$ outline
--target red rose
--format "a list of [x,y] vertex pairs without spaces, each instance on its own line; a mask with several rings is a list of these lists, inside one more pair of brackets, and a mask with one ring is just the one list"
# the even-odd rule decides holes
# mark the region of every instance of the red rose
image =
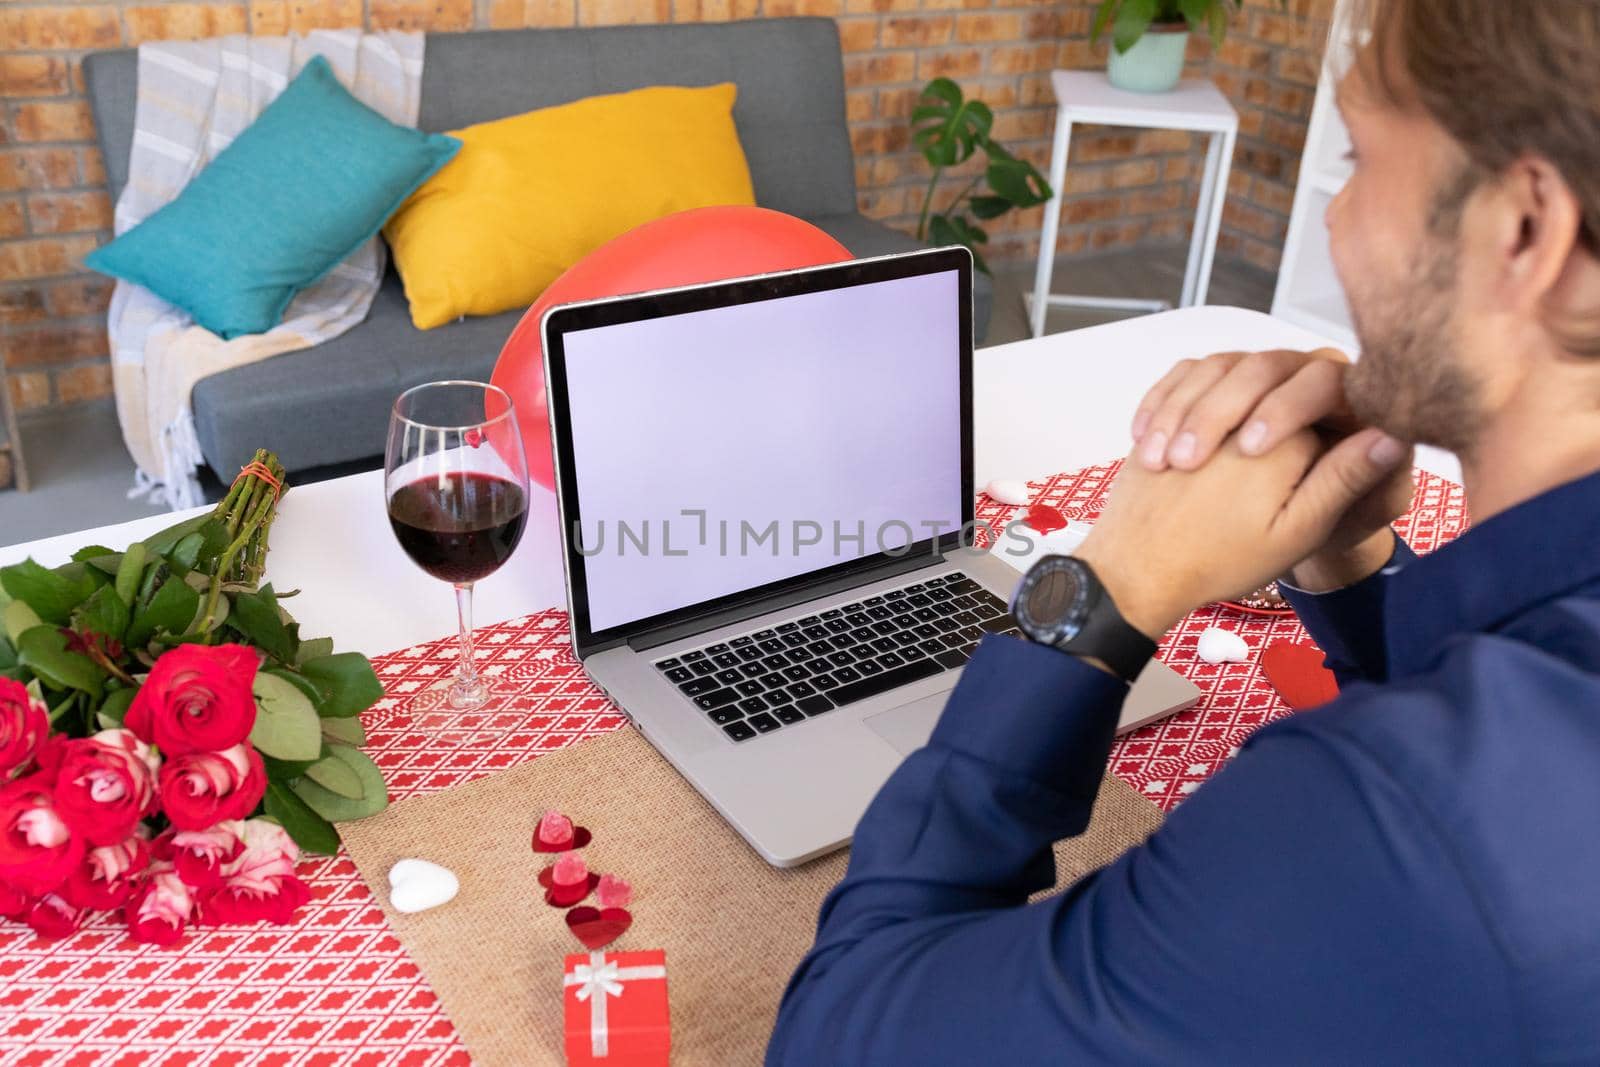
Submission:
[[194,909],[194,903],[188,888],[170,867],[153,871],[143,886],[126,905],[125,914],[131,938],[137,942],[169,946],[181,940]]
[[56,810],[74,831],[83,836],[90,846],[112,845],[127,840],[140,820],[154,810],[156,795],[156,771],[159,761],[150,748],[127,729],[106,730],[89,738],[68,742],[56,771],[54,793]]
[[32,898],[17,888],[4,882],[0,882],[0,918],[7,919],[19,919],[26,915],[33,903]]
[[48,940],[57,940],[65,938],[76,932],[81,924],[83,912],[55,894],[46,894],[33,904],[27,915],[26,921],[40,936]]
[[92,849],[59,890],[60,895],[71,905],[90,910],[109,910],[121,907],[134,894],[141,876],[151,863],[149,847],[143,838],[133,836],[118,844]]
[[242,837],[244,823],[237,821],[225,821],[206,831],[185,831],[174,834],[170,843],[176,871],[185,884],[194,889],[212,889],[222,886],[226,880],[225,869],[245,851]]
[[55,890],[81,862],[85,849],[84,839],[74,833],[55,810],[51,788],[38,774],[14,782],[0,790],[0,881],[24,893],[39,895]]
[[243,823],[240,836],[245,846],[242,854],[224,868],[226,883],[202,896],[199,912],[201,921],[209,925],[239,925],[265,920],[280,924],[292,922],[296,910],[310,899],[310,891],[294,872],[300,850],[281,826],[264,819],[254,819]]
[[242,819],[252,813],[263,797],[267,782],[264,765],[258,753],[246,742],[220,752],[190,753],[169,758],[159,772],[161,806],[173,826],[180,830],[206,830],[223,821]]
[[124,725],[143,740],[156,745],[165,756],[194,752],[220,751],[238,745],[248,737],[255,723],[256,709],[252,688],[260,657],[253,649],[239,645],[202,646],[180,645],[159,658],[128,709]]
[[12,679],[0,677],[0,780],[28,764],[49,732],[49,721],[46,707],[34,698],[24,685]]

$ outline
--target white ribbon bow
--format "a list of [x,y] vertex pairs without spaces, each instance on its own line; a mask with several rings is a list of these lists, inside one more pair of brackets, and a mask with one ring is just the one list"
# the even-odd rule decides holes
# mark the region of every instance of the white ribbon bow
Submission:
[[578,986],[576,996],[580,1003],[587,1000],[591,1001],[591,1054],[596,1058],[603,1058],[609,1055],[607,1011],[607,1001],[610,996],[620,997],[624,991],[623,981],[642,979],[666,979],[666,968],[661,965],[647,965],[622,968],[615,961],[607,962],[604,952],[592,952],[589,963],[576,965],[572,974],[564,975],[564,987]]

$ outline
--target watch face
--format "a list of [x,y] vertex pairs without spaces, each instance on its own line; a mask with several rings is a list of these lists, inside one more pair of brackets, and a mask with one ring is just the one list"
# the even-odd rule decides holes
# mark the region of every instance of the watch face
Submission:
[[1052,643],[1069,640],[1074,636],[1081,625],[1088,588],[1080,566],[1067,557],[1050,557],[1036,565],[1026,577],[1017,602],[1018,622],[1037,640],[1046,640]]

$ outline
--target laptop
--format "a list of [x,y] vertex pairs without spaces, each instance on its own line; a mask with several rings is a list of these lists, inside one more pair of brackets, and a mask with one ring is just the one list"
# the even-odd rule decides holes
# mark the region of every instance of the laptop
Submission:
[[[967,658],[984,635],[1016,633],[1006,606],[1020,575],[1000,557],[969,547],[974,522],[971,255],[957,246],[557,307],[543,318],[545,369],[573,647],[588,674],[653,745],[771,865],[790,867],[845,845],[875,793],[907,754],[924,745]],[[1152,662],[1127,698],[1121,725],[1126,730],[1195,703],[1199,690],[1165,666]]]

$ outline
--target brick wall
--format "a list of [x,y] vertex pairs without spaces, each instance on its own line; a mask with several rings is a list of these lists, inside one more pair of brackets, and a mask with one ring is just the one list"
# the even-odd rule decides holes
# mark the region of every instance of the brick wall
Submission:
[[[906,230],[914,226],[928,172],[910,145],[906,121],[918,91],[931,77],[949,75],[996,108],[996,135],[1043,168],[1054,118],[1047,73],[1054,67],[1103,67],[1106,45],[1089,46],[1090,0],[216,0],[158,3],[37,3],[7,0],[0,8],[0,315],[4,363],[14,404],[22,411],[106,397],[110,389],[103,321],[110,283],[79,268],[82,255],[108,237],[111,211],[78,62],[87,51],[148,41],[242,32],[275,34],[338,26],[443,30],[703,20],[806,14],[836,17],[846,53],[847,96],[862,210]],[[1272,269],[1281,246],[1321,41],[1316,33],[1332,0],[1290,0],[1291,12],[1280,14],[1275,0],[1249,0],[1232,38],[1213,62],[1206,41],[1190,42],[1191,69],[1215,74],[1242,110],[1243,126],[1222,250]],[[1186,239],[1203,148],[1193,138],[1172,132],[1085,129],[1075,135],[1060,245],[1063,253]],[[1041,211],[1037,209],[991,223],[993,258],[1000,262],[1034,256]],[[956,172],[940,192],[948,197],[965,176]]]

